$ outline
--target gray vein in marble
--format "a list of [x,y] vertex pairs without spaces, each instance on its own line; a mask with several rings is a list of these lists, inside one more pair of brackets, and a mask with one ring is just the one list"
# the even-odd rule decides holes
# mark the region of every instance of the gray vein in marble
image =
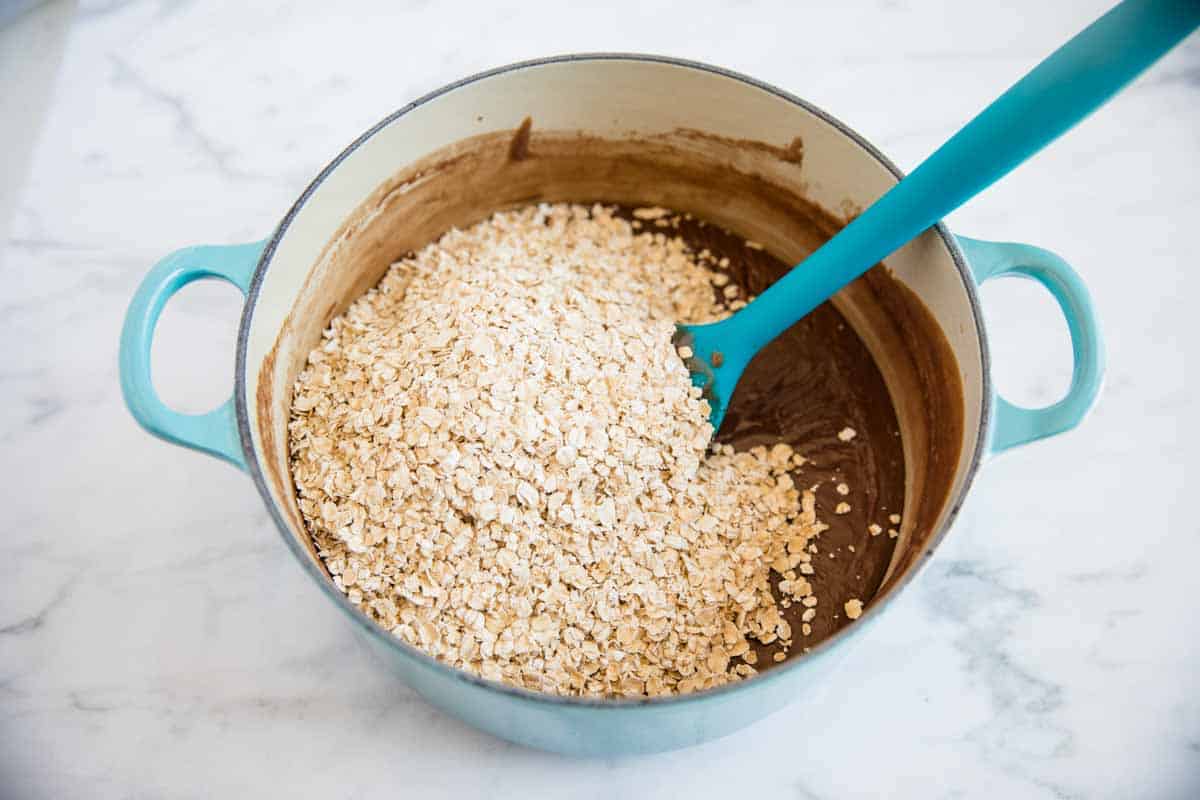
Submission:
[[1117,566],[1111,568],[1084,572],[1067,573],[1063,576],[1068,580],[1083,584],[1116,581],[1124,583],[1140,579],[1146,576],[1149,568],[1147,562],[1139,560],[1130,564]]
[[46,625],[51,615],[70,597],[74,584],[73,578],[63,582],[50,600],[37,611],[18,620],[4,625],[0,625],[0,636],[21,636],[34,633]]
[[822,796],[811,789],[808,785],[801,781],[796,781],[792,783],[793,795],[797,800],[823,800]]
[[[96,401],[108,395],[108,392],[88,393],[68,397],[61,393],[48,393],[45,384],[32,384],[28,381],[14,382],[8,387],[8,394],[3,415],[0,419],[0,444],[8,445],[19,438],[44,429],[46,425],[60,418],[76,402],[83,401],[81,405]],[[0,308],[0,315],[5,312]]]
[[230,180],[255,181],[278,184],[291,182],[277,177],[243,169],[233,164],[236,154],[236,148],[221,144],[206,132],[180,97],[156,85],[120,56],[109,52],[108,59],[113,71],[113,85],[127,87],[139,93],[153,103],[163,107],[175,118],[177,128],[185,140],[213,166],[217,173]]
[[965,658],[964,670],[988,691],[992,707],[992,720],[966,735],[988,761],[1012,775],[1050,792],[1055,799],[1075,797],[1070,789],[1044,779],[1029,768],[1029,760],[1050,761],[1073,753],[1074,733],[1056,722],[1053,715],[1064,703],[1065,689],[1059,684],[1033,672],[1028,665],[1020,662],[1010,649],[1012,622],[1019,615],[1034,612],[1042,604],[1036,591],[1004,581],[1006,570],[978,561],[958,560],[932,565],[929,589],[931,607],[935,615],[953,622],[962,628],[954,643]]
[[37,426],[63,412],[66,407],[65,401],[57,397],[42,396],[30,398],[29,402],[33,409],[26,419],[26,425],[30,427]]
[[1175,70],[1165,71],[1148,76],[1141,84],[1141,88],[1171,86],[1177,85],[1192,91],[1200,90],[1200,65]]
[[180,98],[154,85],[120,57],[110,54],[109,60],[114,72],[113,84],[127,86],[139,92],[153,102],[166,108],[175,118],[178,129],[213,165],[222,174],[231,178],[250,177],[246,174],[233,168],[229,163],[233,153],[231,148],[220,145],[204,132]]
[[105,713],[117,710],[120,706],[99,703],[87,700],[83,697],[84,693],[79,691],[70,691],[68,695],[71,707],[76,710],[87,714]]

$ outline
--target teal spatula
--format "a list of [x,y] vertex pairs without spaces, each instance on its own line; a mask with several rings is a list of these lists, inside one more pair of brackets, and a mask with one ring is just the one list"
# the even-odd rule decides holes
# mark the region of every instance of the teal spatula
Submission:
[[1200,0],[1125,0],[1060,48],[978,115],[918,167],[836,235],[742,310],[717,323],[679,326],[675,339],[677,346],[689,345],[694,354],[685,360],[695,385],[702,386],[712,408],[710,419],[715,430],[719,428],[736,385],[747,364],[759,350],[848,283],[1004,175],[1084,118],[1200,25]]

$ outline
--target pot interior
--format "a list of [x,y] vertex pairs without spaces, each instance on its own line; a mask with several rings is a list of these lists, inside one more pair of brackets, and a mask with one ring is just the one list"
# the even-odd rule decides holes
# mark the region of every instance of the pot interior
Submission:
[[[773,90],[700,66],[626,57],[598,57],[523,65],[455,86],[388,120],[345,153],[317,180],[285,220],[264,262],[244,325],[244,419],[263,489],[301,551],[324,573],[299,514],[289,468],[287,426],[293,381],[330,320],[380,278],[391,263],[435,239],[448,228],[469,225],[500,209],[543,200],[664,206],[695,215],[762,244],[786,264],[796,263],[897,180],[886,164],[837,124]],[[971,292],[951,249],[938,233],[931,230],[835,296],[833,302],[861,339],[882,373],[900,426],[905,466],[903,525],[891,564],[876,599],[894,590],[941,534],[969,481],[983,418],[983,352]]]

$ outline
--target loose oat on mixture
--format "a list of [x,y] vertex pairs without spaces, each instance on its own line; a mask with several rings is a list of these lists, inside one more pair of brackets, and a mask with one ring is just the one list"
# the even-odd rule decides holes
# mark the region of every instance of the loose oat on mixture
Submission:
[[844,605],[844,611],[849,619],[854,620],[859,618],[863,612],[864,604],[860,599],[855,598],[846,601]]
[[[716,295],[744,303],[723,274],[701,267],[680,240],[656,230],[641,232],[602,206],[544,205],[500,213],[466,230],[456,230],[392,267],[383,280],[332,323],[295,384],[290,433],[293,473],[303,517],[336,584],[376,622],[403,640],[456,667],[532,689],[571,695],[658,695],[716,686],[755,673],[752,641],[790,645],[794,633],[779,611],[771,584],[783,604],[803,603],[806,636],[818,602],[809,583],[815,538],[825,527],[816,517],[814,493],[796,487],[789,472],[804,461],[785,444],[742,452],[710,444],[709,410],[671,343],[675,322],[706,322],[726,314]],[[635,214],[638,220],[661,222],[665,214],[651,208]]]

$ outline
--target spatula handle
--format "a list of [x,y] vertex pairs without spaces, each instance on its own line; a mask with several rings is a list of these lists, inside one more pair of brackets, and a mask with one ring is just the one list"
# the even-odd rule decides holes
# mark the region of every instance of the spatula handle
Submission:
[[1200,25],[1200,0],[1125,0],[1047,58],[978,115],[918,167],[816,252],[727,322],[737,320],[733,334],[757,351],[849,282],[1016,167],[1098,107]]

